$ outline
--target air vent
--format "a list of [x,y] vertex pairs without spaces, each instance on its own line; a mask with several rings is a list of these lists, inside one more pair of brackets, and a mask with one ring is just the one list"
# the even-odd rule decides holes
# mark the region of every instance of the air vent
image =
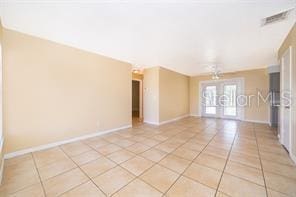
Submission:
[[278,22],[286,19],[288,15],[291,10],[292,9],[288,10],[287,10],[283,12],[270,16],[263,19],[262,20],[262,26],[263,26],[275,23],[276,22]]

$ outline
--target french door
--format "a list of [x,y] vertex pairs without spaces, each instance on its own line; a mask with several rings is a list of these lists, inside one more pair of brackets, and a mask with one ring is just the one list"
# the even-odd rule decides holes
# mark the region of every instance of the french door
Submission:
[[241,119],[241,111],[238,105],[237,100],[239,92],[241,89],[242,83],[238,80],[217,80],[219,81],[208,82],[202,83],[202,112],[202,116],[207,117],[223,118],[232,119]]

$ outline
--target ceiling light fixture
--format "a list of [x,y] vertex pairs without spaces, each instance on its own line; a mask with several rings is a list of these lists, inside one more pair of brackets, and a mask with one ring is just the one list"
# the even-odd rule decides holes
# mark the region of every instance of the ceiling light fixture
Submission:
[[212,71],[213,69],[212,74],[212,78],[213,80],[217,80],[220,79],[221,75],[220,71],[218,70],[217,65],[213,65],[215,66],[212,66]]
[[133,69],[132,72],[136,74],[139,74],[140,73],[140,69]]

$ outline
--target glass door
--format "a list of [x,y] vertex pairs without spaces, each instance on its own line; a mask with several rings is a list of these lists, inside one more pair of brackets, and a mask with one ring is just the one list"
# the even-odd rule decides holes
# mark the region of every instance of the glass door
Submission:
[[242,84],[243,84],[242,80],[236,79],[227,79],[227,80],[207,81],[202,83],[201,89],[202,91],[201,115],[205,117],[215,117],[231,119],[243,119],[243,113],[242,107],[238,106],[238,95],[241,94],[242,88]]
[[222,117],[228,118],[232,118],[236,119],[238,114],[237,107],[237,84],[223,84],[223,99],[221,99]]
[[203,100],[203,116],[210,117],[216,117],[217,115],[217,99],[216,101],[217,95],[217,86],[215,85],[205,85],[203,89],[203,96],[202,94]]

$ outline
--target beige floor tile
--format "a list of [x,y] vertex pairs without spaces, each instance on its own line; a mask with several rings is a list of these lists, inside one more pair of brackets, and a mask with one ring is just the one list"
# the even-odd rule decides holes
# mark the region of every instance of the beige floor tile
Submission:
[[282,193],[276,191],[270,190],[272,189],[267,189],[268,191],[268,197],[288,197],[288,196]]
[[81,166],[81,168],[88,176],[92,178],[97,176],[116,166],[116,164],[110,160],[104,157],[100,157],[99,159],[93,161]]
[[104,139],[105,140],[111,143],[117,143],[115,142],[119,141],[123,139],[119,134],[118,136],[116,132],[102,136]]
[[128,150],[136,154],[139,154],[149,149],[150,147],[141,143],[136,143],[126,148]]
[[33,156],[35,160],[36,164],[37,167],[39,168],[52,163],[59,160],[68,158],[64,152],[58,147],[54,147],[56,148],[45,149],[47,150],[40,151],[33,153]]
[[120,150],[118,151],[113,153],[107,156],[110,159],[118,164],[122,163],[130,159],[135,156],[135,154],[126,150]]
[[218,191],[217,190],[216,197],[230,197],[230,196]]
[[132,136],[134,137],[129,138],[130,140],[138,142],[141,142],[147,139],[147,138],[142,136],[136,135]]
[[264,172],[265,179],[267,188],[269,188],[275,191],[277,191],[290,196],[296,196],[296,180],[286,177],[275,174],[274,173]]
[[33,185],[26,188],[10,195],[8,196],[13,197],[44,197],[45,195],[42,187],[40,183]]
[[245,155],[239,154],[233,152],[232,151],[229,159],[232,161],[236,162],[252,167],[256,168],[261,169],[261,164],[259,158],[254,157]]
[[219,157],[217,157],[210,155],[202,153],[203,154],[201,154],[196,158],[194,162],[199,164],[202,165],[216,169],[222,171],[224,168],[226,161],[226,159],[223,159]]
[[263,179],[262,171],[259,169],[247,166],[236,162],[228,161],[227,166],[226,164],[225,172],[232,175],[242,178],[247,180],[258,184],[264,186],[264,177]]
[[72,143],[66,144],[61,146],[61,147],[64,151],[64,152],[70,156],[73,156],[78,155],[85,152],[90,151],[91,149],[90,147],[86,145],[81,142],[74,142]]
[[120,165],[136,176],[138,176],[144,172],[146,170],[152,166],[155,163],[142,157],[137,156],[121,164]]
[[180,147],[184,148],[189,149],[191,150],[200,152],[201,151],[204,149],[205,145],[201,144],[188,142],[189,143],[186,143]]
[[210,141],[209,146],[214,147],[220,149],[218,148],[223,149],[229,151],[231,147],[231,144],[225,143],[224,144],[216,142],[211,142]]
[[170,153],[180,146],[180,144],[167,142],[164,142],[154,147],[157,148],[155,149],[161,150],[165,152]]
[[153,138],[152,139],[163,142],[164,141],[168,139],[170,137],[163,135],[159,134],[161,135],[157,135],[153,136]]
[[151,147],[155,146],[160,143],[162,143],[158,141],[153,139],[147,139],[141,142],[146,145]]
[[13,193],[14,193],[27,187],[36,184],[40,182],[40,181],[38,173],[36,169],[32,169],[30,170],[23,171],[20,173],[19,171],[18,173],[8,177],[9,176],[4,176],[2,182],[2,184],[0,188],[0,194],[7,195]]
[[179,176],[180,175],[170,170],[159,165],[156,165],[154,166],[139,177],[147,183],[153,186],[163,193],[167,191],[172,184],[176,181]]
[[296,166],[287,165],[283,164],[276,163],[271,161],[263,160],[262,159],[262,163],[264,172],[266,172],[266,171],[274,173],[291,178],[296,179]]
[[221,171],[204,166],[198,164],[192,163],[187,169],[184,173],[183,175],[191,178],[197,181],[214,189],[217,189],[222,173],[222,171]]
[[36,166],[35,168],[34,160],[32,159],[26,159],[28,160],[23,160],[19,162],[12,165],[6,165],[6,162],[4,162],[4,169],[3,176],[4,182],[7,178],[8,179],[24,174],[23,173],[29,172],[36,171]]
[[124,148],[127,147],[128,147],[136,143],[136,142],[130,140],[124,139],[122,139],[118,141],[117,140],[115,144],[119,146]]
[[104,155],[109,155],[109,154],[113,153],[122,149],[121,147],[113,144],[108,144],[108,145],[97,148],[96,150],[100,153]]
[[284,155],[273,153],[262,151],[260,151],[260,155],[261,159],[274,162],[282,164],[291,165],[295,165],[291,159],[289,158],[288,154]]
[[113,196],[116,197],[161,197],[162,195],[162,193],[161,193],[149,185],[142,181],[138,179],[136,179],[129,184],[123,188],[117,193]]
[[[163,192],[170,191],[164,196],[213,196],[219,181],[221,179],[220,189],[217,193],[216,197],[237,196],[266,196],[261,166],[263,170],[268,191],[269,197],[296,196],[296,167],[269,127],[263,124],[258,124],[225,120],[198,118],[187,118],[176,122],[158,126],[153,126],[146,124],[138,124],[133,128],[123,130],[106,135],[90,138],[79,142],[75,142],[6,160],[4,168],[3,179],[0,189],[0,196],[42,196],[43,192],[39,177],[42,177],[46,192],[50,196],[62,195],[67,196],[99,196],[110,195],[115,192],[114,196],[161,196]],[[231,150],[230,159],[227,163],[222,180],[220,173],[224,168],[233,139],[234,143]],[[90,181],[87,175],[96,181],[97,185]],[[263,164],[263,168],[259,158],[259,152]],[[81,166],[81,170],[75,166]],[[39,176],[36,166],[40,172]]]
[[199,153],[200,153],[199,151],[195,151],[188,149],[180,147],[181,148],[177,148],[174,152],[171,153],[173,154],[180,157],[191,161],[196,158]]
[[56,161],[55,162],[48,165],[42,167],[38,169],[41,180],[45,180],[55,176],[59,174],[63,173],[77,167],[76,165],[71,159],[67,158],[65,159],[64,159]]
[[248,156],[250,156],[254,157],[259,158],[259,156],[258,149],[247,148],[241,147],[237,146],[239,147],[233,147],[232,149],[232,153],[240,154]]
[[45,181],[43,183],[44,188],[47,196],[58,196],[66,192],[83,183],[88,181],[89,180],[82,171],[77,168],[63,174],[61,174]]
[[126,185],[130,182],[136,177],[123,168],[119,166],[116,167],[97,177],[93,179],[93,180],[98,187],[108,196],[110,196]]
[[99,148],[107,145],[110,144],[110,143],[106,141],[101,138],[91,138],[86,140],[85,139],[84,143],[95,149],[98,149]]
[[75,156],[73,157],[72,158],[72,159],[76,164],[80,166],[85,164],[91,161],[93,161],[97,159],[102,156],[101,154],[93,150],[89,151]]
[[157,149],[151,148],[153,149],[148,150],[141,154],[141,156],[143,156],[145,158],[155,162],[158,162],[166,156],[168,154],[165,152]]
[[174,155],[169,155],[162,160],[161,160],[160,164],[165,167],[170,169],[178,173],[183,173],[186,168],[187,168],[190,163],[190,161],[184,159]]
[[260,144],[258,144],[260,152],[261,151],[263,151],[272,153],[282,155],[286,155],[287,153],[285,149],[283,147],[279,146],[268,146]]
[[32,154],[26,154],[12,158],[8,159],[5,160],[5,166],[7,167],[13,165],[19,164],[22,165],[22,164],[32,160],[33,159]]
[[222,177],[222,179],[220,185],[218,189],[222,192],[233,197],[251,197],[249,196],[256,197],[262,197],[266,196],[266,192],[265,188],[254,183],[235,177],[224,173]]
[[197,196],[204,197],[211,197],[215,196],[215,190],[212,189],[199,183],[189,179],[185,177],[181,177],[181,178],[177,180],[177,181],[170,189],[167,193],[166,196],[169,197],[192,197],[194,196],[199,197]]
[[96,185],[90,181],[89,181],[85,183],[84,183],[69,191],[61,195],[61,197],[84,197],[88,196],[89,197],[105,197],[105,194],[100,191],[100,189],[96,187]]
[[215,147],[209,146],[207,146],[203,152],[204,153],[214,156],[224,158],[222,159],[226,159],[228,156],[229,151],[223,149],[219,149]]

